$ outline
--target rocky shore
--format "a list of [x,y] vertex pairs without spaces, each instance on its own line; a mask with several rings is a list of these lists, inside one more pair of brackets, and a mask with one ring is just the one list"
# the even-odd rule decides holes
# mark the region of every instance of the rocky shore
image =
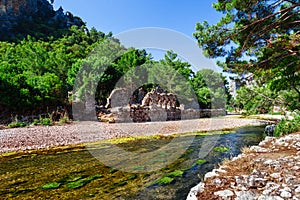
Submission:
[[220,167],[204,175],[204,181],[192,188],[187,198],[188,200],[217,199],[253,200],[289,200],[287,199],[295,200],[300,199],[300,133],[295,133],[277,138],[271,137],[267,137],[257,146],[253,146],[249,148],[244,148],[239,156],[235,157],[230,160],[224,161]]
[[64,146],[73,144],[77,144],[115,138],[123,137],[136,136],[140,135],[147,136],[158,134],[167,135],[178,133],[203,131],[226,130],[249,125],[261,125],[267,122],[263,120],[253,119],[230,118],[228,117],[222,117],[218,118],[208,118],[189,120],[175,121],[157,122],[135,123],[119,123],[111,124],[87,121],[89,122],[75,122],[69,125],[57,126],[34,126],[26,128],[22,128],[6,129],[0,130],[0,153],[16,151],[39,149],[46,149],[59,146]]

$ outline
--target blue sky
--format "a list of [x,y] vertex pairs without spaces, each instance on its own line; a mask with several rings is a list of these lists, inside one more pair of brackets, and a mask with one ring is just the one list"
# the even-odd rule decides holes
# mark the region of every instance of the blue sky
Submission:
[[81,17],[87,23],[88,27],[94,27],[106,33],[111,31],[115,34],[131,29],[145,27],[158,27],[172,29],[185,34],[190,37],[195,30],[195,26],[196,22],[201,22],[205,20],[211,23],[216,23],[222,15],[214,10],[211,4],[217,0],[153,0],[149,1],[141,0],[76,0],[78,1],[70,0],[54,0],[54,6],[57,10],[61,5],[65,11],[69,11],[76,15]]
[[[171,29],[183,34],[192,40],[196,42],[192,35],[195,30],[195,26],[197,22],[202,22],[205,20],[212,24],[216,23],[223,15],[212,8],[212,3],[217,1],[215,0],[166,0],[153,0],[149,1],[141,0],[72,0],[54,0],[54,8],[57,10],[61,5],[65,11],[69,11],[75,15],[81,17],[86,22],[89,28],[94,27],[98,30],[107,33],[111,31],[118,39],[118,34],[134,29],[149,27],[155,27]],[[155,60],[161,59],[165,52],[146,48],[147,52],[151,53]],[[203,65],[203,54],[196,52],[201,58],[196,65]],[[209,60],[207,63],[213,63],[214,67],[216,66],[214,61]],[[221,71],[218,67],[217,71]]]

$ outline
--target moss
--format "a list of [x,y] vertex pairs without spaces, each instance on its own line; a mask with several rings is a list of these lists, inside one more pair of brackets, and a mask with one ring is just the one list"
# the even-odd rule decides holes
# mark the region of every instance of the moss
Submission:
[[67,188],[72,189],[80,188],[81,187],[88,183],[88,182],[83,180],[79,180],[77,181],[68,183],[67,186]]
[[127,182],[125,181],[120,181],[122,182],[115,183],[114,186],[117,187],[123,186],[127,184]]
[[80,177],[69,178],[65,181],[69,182],[73,182],[78,181],[78,180],[84,178],[82,176],[78,176]]
[[91,177],[83,178],[81,179],[80,177],[73,179],[76,181],[69,181],[69,183],[67,183],[67,188],[72,189],[76,189],[81,187],[85,185],[91,181],[96,179],[99,178],[103,177],[102,175],[98,174],[99,175],[95,175]]
[[132,169],[137,170],[144,170],[147,169],[143,166],[136,166]]
[[180,170],[176,170],[176,171],[171,172],[165,175],[164,177],[172,177],[170,178],[179,177],[183,177],[181,176],[185,173],[184,172]]
[[41,187],[44,189],[56,189],[60,187],[61,185],[61,183],[56,182],[52,182],[47,184],[46,184]]
[[213,148],[213,151],[218,152],[223,152],[221,153],[229,151],[231,149],[228,147],[217,147]]
[[110,168],[109,173],[112,174],[118,171],[117,169],[111,169]]
[[131,175],[128,179],[129,180],[133,180],[137,178],[137,175],[133,174],[135,175]]
[[208,161],[201,159],[200,159],[195,162],[197,163],[195,164],[200,165],[204,163]]
[[174,180],[175,179],[170,177],[164,176],[166,177],[163,177],[159,179],[152,183],[154,184],[151,185],[156,185],[156,184],[160,185],[164,185],[171,184]]

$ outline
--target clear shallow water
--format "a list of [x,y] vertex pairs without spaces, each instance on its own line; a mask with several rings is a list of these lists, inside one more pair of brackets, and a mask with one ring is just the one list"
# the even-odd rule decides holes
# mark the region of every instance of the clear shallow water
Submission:
[[[229,158],[235,156],[240,153],[240,149],[245,146],[257,145],[263,138],[263,127],[246,127],[237,129],[235,132],[218,136],[185,136],[186,140],[191,139],[188,137],[194,137],[193,142],[183,155],[174,162],[168,165],[162,169],[154,172],[134,173],[123,172],[106,166],[92,156],[88,150],[81,148],[57,152],[52,151],[34,154],[29,154],[17,157],[9,158],[0,158],[0,197],[14,199],[32,199],[36,198],[47,199],[185,199],[191,187],[197,184],[203,177],[206,172],[210,171],[214,168],[225,158]],[[174,138],[171,137],[162,137],[154,139],[141,139],[117,145],[126,151],[139,152],[150,152],[167,144]],[[214,141],[209,154],[203,154],[199,150],[203,148],[204,142],[210,141]],[[113,145],[108,143],[101,146],[97,146],[99,153],[103,152],[110,153],[109,148]],[[167,151],[150,163],[152,165],[164,161],[168,155]],[[121,155],[111,154],[112,159],[127,160]],[[213,150],[214,147],[226,147],[228,151],[222,152]],[[134,167],[139,170],[145,167],[137,163]]]

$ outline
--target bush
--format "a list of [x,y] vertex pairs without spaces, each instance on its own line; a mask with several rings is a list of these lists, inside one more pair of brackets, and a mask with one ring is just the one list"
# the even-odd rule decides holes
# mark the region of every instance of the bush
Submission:
[[14,128],[23,127],[27,126],[27,123],[23,122],[21,122],[15,121],[17,122],[13,122],[7,125],[9,126],[6,127],[10,128]]
[[41,118],[40,120],[40,124],[45,126],[49,126],[54,124],[53,123],[51,119],[49,118]]
[[288,134],[295,132],[300,131],[300,114],[299,112],[295,112],[292,120],[290,120],[287,118],[282,119],[277,125],[275,129],[274,136],[276,136],[276,137]]

